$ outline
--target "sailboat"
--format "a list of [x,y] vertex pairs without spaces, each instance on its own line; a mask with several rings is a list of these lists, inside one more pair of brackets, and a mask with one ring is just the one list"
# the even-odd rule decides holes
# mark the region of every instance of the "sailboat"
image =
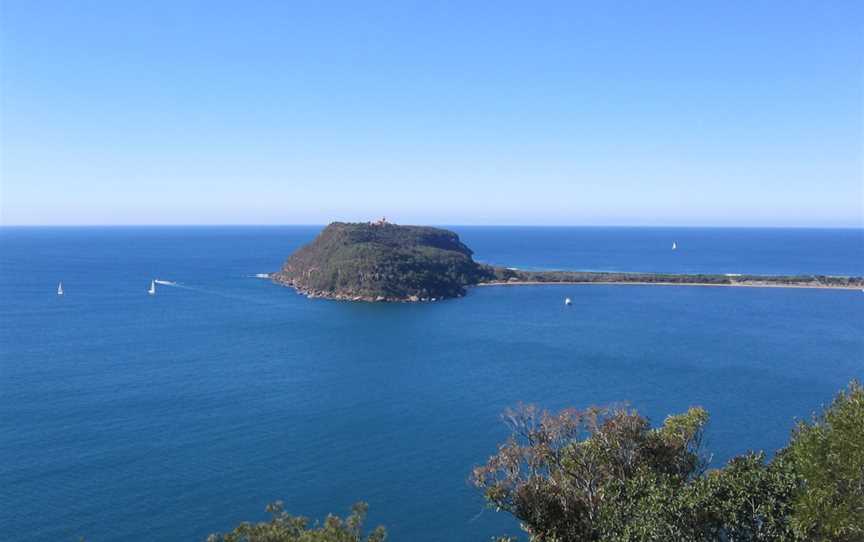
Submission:
[[59,296],[63,296],[64,294],[62,283],[62,280],[58,285],[57,291],[57,295]]
[[148,294],[151,295],[155,295],[156,291],[156,289],[155,280],[151,280],[151,284],[149,289],[148,290]]
[[677,248],[677,242],[673,241],[672,246],[672,250],[676,250]]
[[568,296],[567,298],[565,298],[564,303],[567,307],[568,306],[572,305],[572,301]]

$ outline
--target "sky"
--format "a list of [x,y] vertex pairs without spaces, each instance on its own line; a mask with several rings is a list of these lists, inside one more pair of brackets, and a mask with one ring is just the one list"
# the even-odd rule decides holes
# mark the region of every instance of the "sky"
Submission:
[[461,224],[864,227],[864,2],[814,2],[462,1],[458,2],[166,1],[127,2],[0,0],[0,225],[181,224],[322,224],[334,220],[368,220],[382,215],[400,223]]

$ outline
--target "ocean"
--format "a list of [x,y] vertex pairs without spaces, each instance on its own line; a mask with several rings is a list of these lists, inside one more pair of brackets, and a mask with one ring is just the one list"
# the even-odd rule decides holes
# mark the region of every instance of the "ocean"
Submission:
[[[617,285],[487,287],[471,289],[465,298],[429,304],[356,304],[306,298],[253,275],[274,271],[293,250],[312,239],[321,227],[1,228],[0,238],[0,528],[18,541],[102,541],[199,540],[246,520],[265,520],[264,505],[281,498],[290,512],[321,519],[328,511],[342,515],[359,499],[370,503],[369,527],[384,523],[393,541],[477,541],[520,532],[515,520],[485,508],[480,494],[467,482],[472,466],[483,463],[507,436],[499,413],[520,401],[551,409],[626,402],[658,423],[667,415],[701,404],[712,414],[705,442],[714,467],[747,450],[775,451],[785,443],[796,419],[807,419],[852,378],[864,378],[864,295],[861,291]],[[659,272],[864,275],[864,230],[454,227],[479,261],[521,268]],[[178,282],[146,295],[153,278]],[[66,295],[54,294],[60,280]]]

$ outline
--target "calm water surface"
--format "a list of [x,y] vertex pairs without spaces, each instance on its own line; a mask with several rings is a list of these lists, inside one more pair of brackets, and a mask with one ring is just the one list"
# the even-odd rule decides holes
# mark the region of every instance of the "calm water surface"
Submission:
[[[393,541],[486,540],[494,534],[519,534],[514,521],[488,510],[466,480],[472,466],[485,460],[506,435],[498,413],[518,401],[535,402],[551,409],[626,400],[655,420],[698,403],[712,412],[708,443],[717,464],[748,449],[774,450],[784,443],[795,418],[807,417],[853,377],[864,378],[864,294],[858,291],[642,286],[542,286],[477,288],[463,299],[425,305],[378,305],[309,300],[251,275],[276,269],[287,254],[316,235],[318,227],[239,228],[5,228],[0,234],[0,526],[25,541],[86,539],[90,541],[197,540],[247,519],[264,519],[264,504],[282,498],[291,511],[319,518],[329,511],[344,513],[356,499],[370,502],[370,523],[386,523]],[[864,274],[864,234],[859,230],[751,230],[588,228],[456,228],[481,261],[527,268],[695,272]],[[154,298],[145,294],[152,277],[178,281],[179,287],[161,287]],[[60,279],[68,295],[53,295]],[[565,295],[575,299],[570,310],[561,304]]]

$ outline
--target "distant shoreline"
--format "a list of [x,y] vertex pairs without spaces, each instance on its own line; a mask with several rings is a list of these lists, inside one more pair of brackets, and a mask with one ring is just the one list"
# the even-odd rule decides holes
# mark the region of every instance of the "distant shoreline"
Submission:
[[601,284],[609,284],[707,286],[822,289],[848,290],[864,289],[864,277],[816,275],[780,275],[776,276],[745,274],[685,274],[663,273],[623,272],[540,271],[524,271],[512,268],[493,267],[492,272],[494,276],[489,280],[478,281],[479,285]]
[[324,298],[348,301],[383,302],[422,302],[461,297],[468,287],[476,285],[610,284],[772,287],[848,290],[864,289],[864,276],[834,276],[818,274],[764,275],[737,273],[692,273],[540,270],[534,271],[479,263],[472,258],[473,253],[454,232],[434,227],[397,225],[382,218],[373,222],[332,222],[310,243],[301,247],[292,253],[278,272],[267,275],[272,281],[291,287],[310,298]]
[[694,282],[659,282],[637,281],[510,281],[508,282],[489,282],[479,283],[473,286],[518,286],[541,285],[635,285],[680,286],[723,287],[775,288],[821,289],[844,290],[859,290],[862,286],[847,285],[803,284],[761,283],[716,283]]

